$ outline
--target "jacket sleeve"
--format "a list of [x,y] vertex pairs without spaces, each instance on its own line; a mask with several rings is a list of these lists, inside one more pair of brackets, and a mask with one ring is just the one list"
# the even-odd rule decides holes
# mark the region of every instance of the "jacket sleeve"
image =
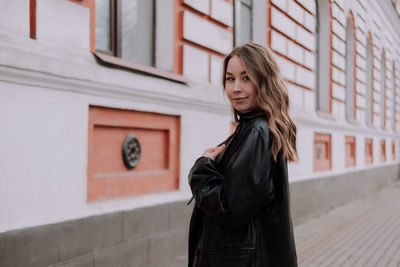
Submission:
[[213,160],[207,157],[201,157],[196,161],[189,174],[189,183],[197,206],[201,209],[208,215],[216,219],[227,228],[232,229],[238,229],[248,224],[256,213],[269,202],[274,199],[274,191],[270,172],[272,161],[272,155],[268,148],[269,138],[261,134],[259,130],[255,128],[247,128],[238,150],[234,152],[231,160],[232,165],[228,173],[224,176],[219,172]]

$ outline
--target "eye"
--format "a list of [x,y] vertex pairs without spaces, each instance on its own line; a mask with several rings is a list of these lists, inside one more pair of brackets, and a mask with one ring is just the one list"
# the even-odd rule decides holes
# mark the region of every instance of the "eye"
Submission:
[[249,81],[250,79],[248,76],[244,76],[243,79],[245,81]]
[[230,76],[229,76],[224,79],[227,81],[234,81],[234,78]]

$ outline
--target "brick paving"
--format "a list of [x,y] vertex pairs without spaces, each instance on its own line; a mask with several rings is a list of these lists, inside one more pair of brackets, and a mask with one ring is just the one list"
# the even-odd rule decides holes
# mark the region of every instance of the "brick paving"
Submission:
[[400,267],[400,180],[378,192],[340,207],[333,209],[327,213],[294,227],[299,265],[301,267],[341,267],[367,267],[371,266],[394,267]]

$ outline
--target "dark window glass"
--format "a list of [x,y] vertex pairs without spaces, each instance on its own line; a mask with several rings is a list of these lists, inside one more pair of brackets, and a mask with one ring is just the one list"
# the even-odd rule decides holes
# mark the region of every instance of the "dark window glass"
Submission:
[[123,59],[137,63],[147,65],[153,65],[153,31],[154,27],[153,20],[153,0],[122,0],[121,21],[121,54]]
[[111,7],[110,0],[96,0],[95,5],[95,15],[96,13],[95,21],[95,40],[96,49],[107,51],[111,51],[111,28],[110,21]]
[[154,64],[154,0],[96,0],[96,27],[95,31],[96,41],[96,50],[104,52],[108,52],[112,55],[134,63],[151,66],[155,65]]
[[235,0],[235,9],[234,13],[235,19],[235,30],[234,32],[235,36],[234,38],[235,46],[238,46],[248,42],[252,42],[252,0]]

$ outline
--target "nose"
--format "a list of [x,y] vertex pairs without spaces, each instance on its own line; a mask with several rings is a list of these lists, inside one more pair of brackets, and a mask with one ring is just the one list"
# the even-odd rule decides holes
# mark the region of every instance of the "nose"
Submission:
[[236,79],[233,88],[234,93],[235,92],[240,92],[241,90],[241,85],[240,81],[241,83],[240,79]]

